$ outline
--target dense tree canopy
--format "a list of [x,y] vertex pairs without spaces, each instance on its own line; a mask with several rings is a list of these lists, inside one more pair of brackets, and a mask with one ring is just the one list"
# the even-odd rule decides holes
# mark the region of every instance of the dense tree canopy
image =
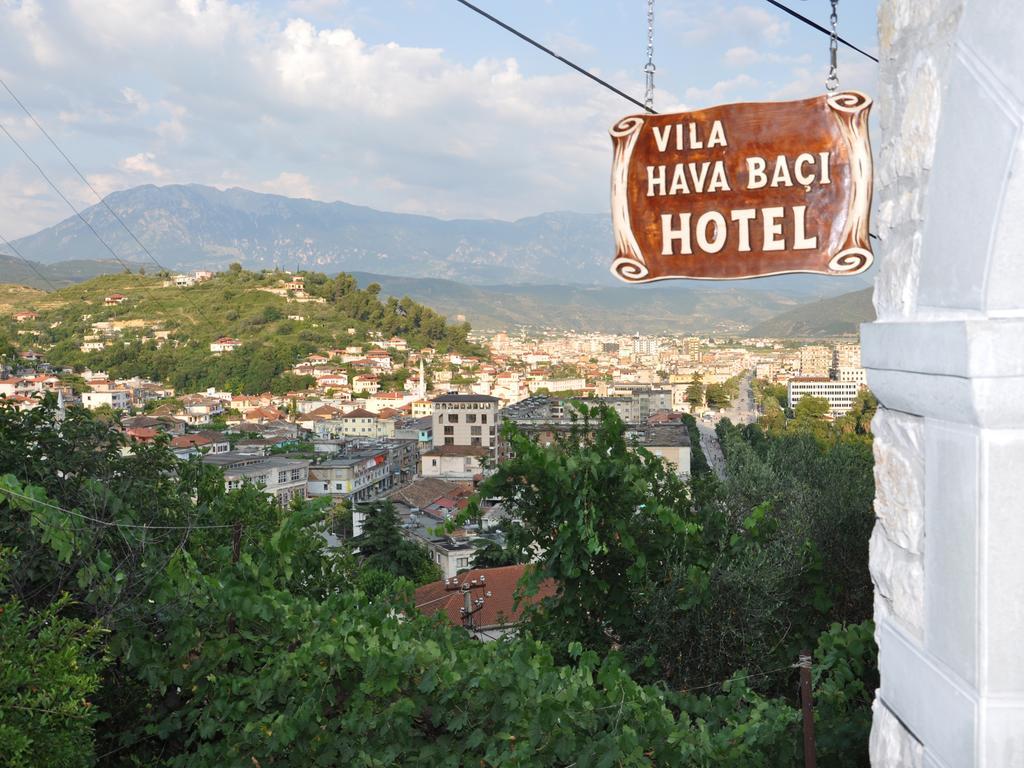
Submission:
[[[372,524],[357,553],[326,549],[327,510],[305,503],[282,510],[254,486],[226,493],[220,472],[196,462],[176,462],[164,444],[127,446],[123,437],[76,408],[59,422],[52,405],[23,413],[0,403],[0,549],[6,580],[0,582],[0,734],[5,740],[0,764],[24,766],[501,766],[793,766],[802,748],[787,635],[777,635],[753,598],[766,594],[798,624],[794,635],[815,640],[815,688],[821,765],[863,766],[871,693],[876,685],[871,631],[855,595],[829,561],[836,553],[801,549],[795,566],[778,561],[799,542],[784,529],[816,507],[821,521],[801,524],[813,548],[831,525],[836,547],[854,545],[848,515],[858,508],[863,488],[848,485],[813,496],[812,472],[834,472],[856,455],[827,455],[804,467],[806,488],[785,494],[793,475],[770,479],[764,498],[753,485],[758,475],[783,470],[759,436],[735,435],[758,458],[737,488],[710,486],[696,494],[652,455],[630,447],[613,413],[594,412],[573,441],[542,449],[513,434],[517,455],[487,485],[522,516],[515,536],[540,546],[540,573],[559,578],[559,594],[539,610],[517,638],[481,645],[456,628],[418,616],[410,600],[411,583],[397,573],[378,578],[394,540],[386,513]],[[823,588],[819,605],[792,604],[792,577]],[[713,649],[711,630],[700,629],[714,614],[724,640]],[[745,454],[738,443],[726,450],[730,463]],[[794,446],[811,456],[814,439]],[[763,651],[770,638],[778,647],[777,656]]]
[[[307,383],[286,373],[296,361],[313,352],[354,343],[366,343],[372,333],[403,337],[414,347],[431,347],[485,356],[487,351],[468,342],[469,324],[448,324],[443,316],[409,298],[380,300],[380,286],[359,289],[353,277],[343,273],[334,278],[315,272],[302,273],[308,294],[324,302],[289,303],[287,298],[267,292],[291,275],[275,271],[251,272],[233,268],[191,288],[164,287],[162,278],[136,275],[107,275],[57,291],[51,296],[54,308],[41,310],[39,319],[16,326],[11,317],[0,318],[0,355],[18,330],[36,333],[39,344],[47,348],[47,360],[55,365],[103,370],[116,377],[147,377],[168,383],[181,392],[199,391],[212,386],[242,393],[279,392]],[[105,349],[81,352],[81,339],[96,333],[92,325],[101,321],[127,324]],[[242,340],[244,353],[212,354],[208,345],[222,335]],[[105,306],[103,296],[119,291],[129,297],[125,304]],[[163,342],[144,335],[153,326],[169,331],[170,338]]]

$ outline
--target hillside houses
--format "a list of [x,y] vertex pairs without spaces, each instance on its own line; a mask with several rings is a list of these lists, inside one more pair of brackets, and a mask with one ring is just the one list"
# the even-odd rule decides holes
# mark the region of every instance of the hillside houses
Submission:
[[221,354],[231,352],[242,346],[242,342],[235,338],[225,336],[217,339],[209,345],[210,351],[215,354]]

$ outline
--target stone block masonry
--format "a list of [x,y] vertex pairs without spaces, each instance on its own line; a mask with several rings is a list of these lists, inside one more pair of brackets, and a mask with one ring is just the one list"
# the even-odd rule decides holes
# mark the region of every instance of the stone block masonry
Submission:
[[880,272],[874,289],[878,321],[862,328],[863,362],[881,407],[875,421],[876,526],[870,546],[881,676],[871,739],[872,764],[879,768],[988,768],[1024,765],[1024,458],[1024,41],[1024,16],[1019,0],[882,0],[879,12],[881,55],[879,114],[882,132],[877,173]]

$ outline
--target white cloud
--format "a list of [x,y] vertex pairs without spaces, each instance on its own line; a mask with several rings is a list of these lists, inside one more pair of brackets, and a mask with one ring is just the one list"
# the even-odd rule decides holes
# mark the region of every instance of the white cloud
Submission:
[[685,95],[688,102],[701,106],[708,106],[734,97],[736,92],[756,86],[758,81],[746,73],[742,73],[733,78],[719,81],[715,83],[709,88],[705,89],[695,88],[688,88]]
[[133,155],[126,158],[120,163],[122,170],[131,173],[149,175],[156,179],[160,179],[166,176],[166,171],[156,161],[155,154],[148,152]]
[[720,36],[723,30],[753,43],[761,43],[777,46],[786,41],[790,32],[789,22],[771,9],[752,5],[730,5],[717,0],[710,2],[706,0],[685,0],[664,10],[659,16],[673,31],[680,34],[690,43],[704,42]]
[[260,191],[291,197],[304,198],[317,198],[316,189],[309,177],[301,173],[287,172],[282,172],[276,178],[261,182],[257,186]]
[[737,68],[744,68],[759,64],[769,63],[774,64],[808,64],[811,60],[811,55],[806,53],[796,56],[791,56],[757,50],[748,46],[738,46],[728,49],[722,57],[727,65]]
[[[194,182],[249,188],[441,215],[515,217],[553,209],[602,210],[607,206],[608,126],[635,109],[574,73],[525,74],[514,57],[458,62],[442,49],[386,43],[370,44],[350,29],[277,16],[256,7],[220,0],[53,0],[39,30],[57,45],[63,56],[43,66],[25,49],[11,59],[12,86],[23,95],[45,93],[50,103],[32,101],[31,107],[102,192],[143,182]],[[640,93],[639,71],[602,73],[629,92]],[[670,91],[658,88],[658,106],[664,110],[679,102]],[[0,48],[12,41],[0,2]]]

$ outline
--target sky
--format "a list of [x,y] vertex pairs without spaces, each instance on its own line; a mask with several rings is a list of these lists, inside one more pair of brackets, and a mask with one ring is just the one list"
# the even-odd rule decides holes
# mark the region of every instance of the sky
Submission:
[[[607,128],[638,109],[451,0],[283,0],[259,2],[200,0],[0,0],[0,75],[102,194],[142,184],[204,183],[450,218],[514,219],[547,211],[607,212],[611,145]],[[823,93],[829,40],[761,0],[655,0],[656,109],[663,112],[734,102],[803,98]],[[642,101],[647,26],[645,0],[475,0],[476,4]],[[16,239],[62,220],[72,213],[6,136],[0,135],[0,236]],[[0,120],[79,208],[97,201],[1,88]],[[844,0],[839,7],[839,34],[877,55],[876,0]],[[875,93],[877,64],[841,46],[840,86]],[[827,25],[829,0],[785,0],[787,5]]]

